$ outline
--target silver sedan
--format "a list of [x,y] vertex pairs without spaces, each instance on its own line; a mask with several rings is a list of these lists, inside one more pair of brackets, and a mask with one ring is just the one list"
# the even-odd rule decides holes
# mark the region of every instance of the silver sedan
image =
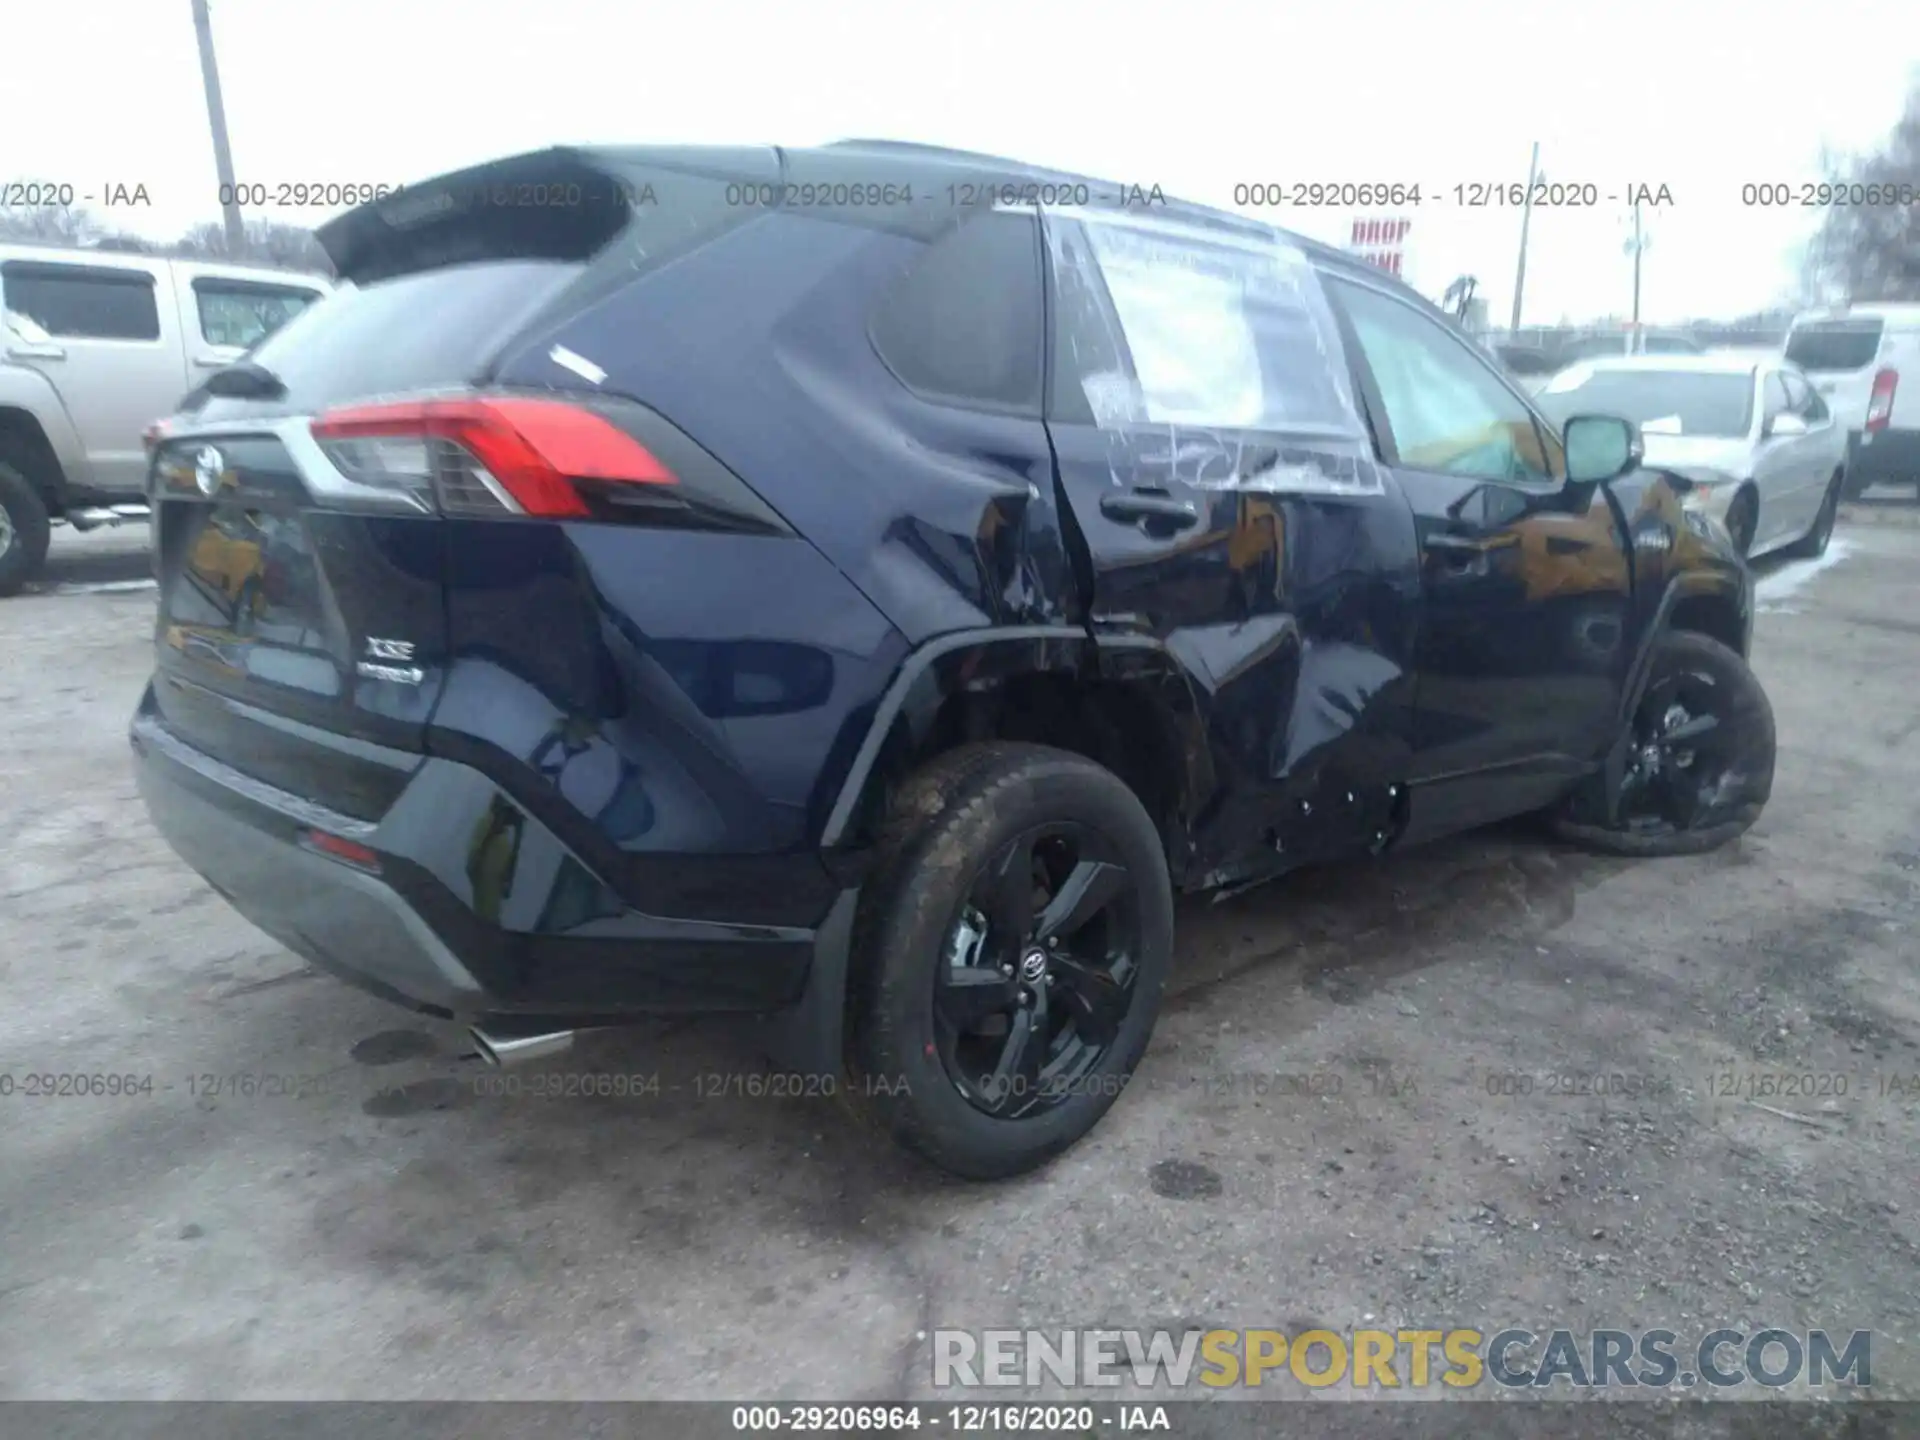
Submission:
[[1841,491],[1847,435],[1799,369],[1777,358],[1709,354],[1620,356],[1581,362],[1553,376],[1536,392],[1536,400],[1556,422],[1577,414],[1613,414],[1639,425],[1645,444],[1644,465],[1674,473],[1690,483],[1685,503],[1723,523],[1740,552],[1752,558],[1783,548],[1806,556],[1823,553],[1830,538]]

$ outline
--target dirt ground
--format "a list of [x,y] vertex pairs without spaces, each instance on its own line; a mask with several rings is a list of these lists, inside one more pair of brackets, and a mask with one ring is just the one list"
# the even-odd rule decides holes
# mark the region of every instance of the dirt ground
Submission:
[[1042,1174],[991,1188],[944,1181],[854,1129],[831,1101],[710,1096],[713,1076],[762,1067],[736,1030],[706,1021],[587,1038],[563,1067],[659,1077],[649,1099],[542,1099],[493,1096],[462,1038],[314,974],[229,911],[157,840],[134,796],[124,729],[150,663],[144,533],[59,538],[49,583],[0,607],[0,1074],[105,1073],[152,1078],[147,1094],[0,1099],[0,1398],[930,1398],[935,1328],[1554,1327],[1872,1329],[1874,1396],[1920,1396],[1920,978],[1920,517],[1909,507],[1849,507],[1830,563],[1769,571],[1755,654],[1777,714],[1781,758],[1771,809],[1745,840],[1701,859],[1631,863],[1561,849],[1516,826],[1184,910],[1175,988],[1138,1081],[1088,1141]]

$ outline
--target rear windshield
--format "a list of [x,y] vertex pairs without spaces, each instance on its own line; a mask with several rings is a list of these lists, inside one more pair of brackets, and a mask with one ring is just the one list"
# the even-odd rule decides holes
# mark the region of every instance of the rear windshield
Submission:
[[287,395],[269,405],[191,394],[183,404],[210,420],[272,411],[300,413],[353,400],[474,383],[505,347],[554,304],[585,307],[607,289],[627,284],[766,212],[740,202],[740,193],[756,187],[704,173],[619,161],[616,176],[563,152],[520,157],[435,180],[338,217],[320,232],[350,282],[285,323],[247,357],[283,382]]
[[1785,350],[1785,358],[1805,371],[1849,371],[1863,368],[1871,363],[1877,354],[1884,324],[1876,317],[1850,320],[1814,322],[1795,326],[1790,333]]
[[1560,373],[1536,397],[1551,418],[1562,422],[1576,414],[1607,414],[1631,420],[1649,434],[1742,438],[1749,433],[1752,416],[1753,381],[1750,373],[1643,369],[1595,369],[1583,366]]
[[288,408],[301,411],[363,398],[469,383],[502,345],[587,267],[577,262],[513,260],[449,267],[382,281],[364,288],[345,286],[304,310],[260,343],[248,358],[277,376],[286,386]]

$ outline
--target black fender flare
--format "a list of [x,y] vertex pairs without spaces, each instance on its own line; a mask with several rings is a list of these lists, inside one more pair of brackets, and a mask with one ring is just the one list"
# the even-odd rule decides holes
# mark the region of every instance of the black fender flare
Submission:
[[1740,636],[1735,648],[1745,659],[1750,652],[1754,610],[1754,596],[1751,575],[1742,565],[1737,569],[1688,570],[1672,577],[1664,587],[1653,614],[1638,643],[1622,689],[1619,719],[1624,723],[1637,706],[1643,693],[1656,644],[1672,626],[1674,613],[1684,602],[1700,600],[1723,602]]
[[1174,718],[1173,742],[1183,757],[1183,773],[1177,777],[1180,794],[1204,795],[1211,786],[1213,771],[1195,680],[1157,638],[1137,634],[1097,635],[1068,624],[973,628],[940,635],[907,654],[884,692],[820,830],[819,843],[824,852],[840,847],[874,802],[889,745],[916,748],[943,702],[958,690],[986,687],[1019,675],[1045,673],[1155,687],[1160,702]]
[[[965,684],[1032,671],[1083,673],[1093,652],[1089,634],[1074,627],[1043,625],[965,629],[938,636],[909,652],[882,693],[820,830],[819,845],[823,857],[841,845],[864,811],[877,802],[883,757],[889,744],[913,746],[947,695]],[[760,1044],[774,1062],[789,1071],[837,1085],[842,1079],[847,1018],[847,986],[863,878],[845,875],[844,887],[816,932],[806,982],[800,998],[787,1009],[762,1017]]]
[[1626,772],[1630,735],[1630,720],[1645,693],[1654,652],[1661,638],[1673,628],[1673,615],[1684,602],[1703,600],[1725,605],[1739,636],[1736,648],[1744,660],[1750,653],[1754,613],[1754,594],[1751,574],[1743,564],[1722,569],[1688,570],[1672,577],[1664,588],[1651,619],[1642,634],[1623,684],[1614,740],[1602,764],[1606,819],[1610,823],[1617,818],[1618,793]]
[[[822,825],[819,842],[823,855],[841,845],[878,799],[889,745],[916,748],[947,697],[964,688],[989,685],[1022,674],[1049,673],[1153,686],[1174,715],[1175,735],[1186,761],[1181,783],[1210,788],[1213,770],[1194,680],[1156,638],[1137,635],[1099,636],[1066,624],[972,628],[942,634],[908,653],[878,701],[859,746]],[[850,873],[842,877],[845,886],[815,933],[813,957],[801,998],[788,1009],[763,1017],[762,1044],[776,1062],[797,1073],[838,1078],[843,1061],[846,990],[861,882]],[[1183,849],[1187,841],[1183,830],[1172,838]],[[1203,787],[1182,793],[1205,794]]]
[[819,844],[824,851],[840,846],[874,796],[882,758],[889,743],[908,744],[919,738],[944,699],[959,689],[1019,674],[1041,672],[1087,674],[1095,655],[1092,639],[1084,629],[1061,624],[1007,627],[984,627],[948,632],[920,645],[905,657],[881,697],[820,831]]

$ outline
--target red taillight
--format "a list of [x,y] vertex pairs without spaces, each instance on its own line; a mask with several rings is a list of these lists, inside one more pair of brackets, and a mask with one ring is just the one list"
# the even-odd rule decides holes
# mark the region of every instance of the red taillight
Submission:
[[167,437],[171,429],[167,421],[159,420],[149,425],[143,433],[143,443],[146,453],[150,456]]
[[366,871],[377,873],[381,869],[378,854],[367,846],[319,830],[308,829],[302,837],[307,847],[328,857]]
[[317,417],[310,427],[315,438],[343,470],[360,482],[437,490],[444,510],[452,497],[458,510],[484,508],[487,493],[532,516],[585,517],[591,513],[574,482],[580,480],[640,484],[677,484],[675,475],[637,440],[600,415],[582,407],[555,400],[513,397],[461,397],[392,402],[335,409]]
[[1875,374],[1870,395],[1864,429],[1871,433],[1885,429],[1890,422],[1898,379],[1897,372],[1891,369],[1884,369]]

